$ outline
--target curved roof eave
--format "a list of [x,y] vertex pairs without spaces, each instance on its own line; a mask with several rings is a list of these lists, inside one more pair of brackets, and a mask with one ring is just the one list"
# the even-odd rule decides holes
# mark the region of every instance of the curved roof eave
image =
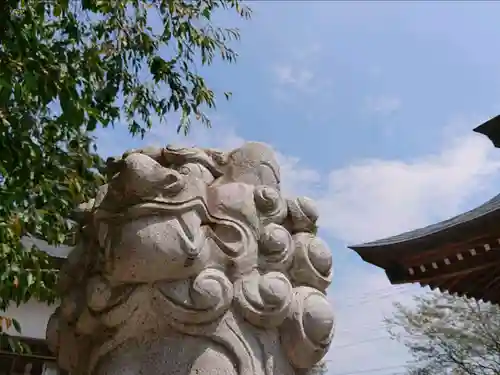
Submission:
[[349,246],[349,248],[356,251],[371,248],[380,248],[393,245],[397,245],[408,244],[416,240],[419,240],[447,230],[451,230],[458,229],[465,224],[487,216],[500,210],[500,194],[483,204],[469,211],[443,221],[421,228],[386,238],[357,245]]

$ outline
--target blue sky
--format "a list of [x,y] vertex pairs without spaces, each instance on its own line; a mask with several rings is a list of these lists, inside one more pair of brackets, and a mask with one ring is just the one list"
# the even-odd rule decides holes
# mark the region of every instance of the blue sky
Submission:
[[[144,141],[132,140],[120,125],[113,131],[99,132],[99,146],[104,154],[120,154],[126,149],[142,145],[176,143],[225,148],[237,146],[244,140],[257,140],[271,144],[278,151],[283,168],[284,189],[290,194],[307,195],[317,200],[321,211],[320,233],[329,243],[334,257],[335,275],[330,294],[337,316],[337,335],[328,356],[330,375],[385,374],[403,373],[401,366],[408,358],[405,348],[389,339],[382,324],[382,317],[390,314],[394,300],[408,301],[417,288],[408,286],[390,286],[381,270],[363,263],[346,245],[387,236],[444,219],[476,205],[498,193],[500,154],[487,140],[471,132],[473,127],[500,112],[500,53],[498,49],[500,2],[420,2],[252,1],[253,20],[244,22],[227,15],[219,15],[222,22],[240,27],[243,40],[235,46],[241,56],[234,67],[217,61],[206,73],[207,81],[220,93],[217,112],[212,115],[213,129],[207,131],[196,126],[188,139],[175,135],[175,124],[169,127],[156,126]],[[222,98],[222,90],[232,90],[233,98],[227,104]]]

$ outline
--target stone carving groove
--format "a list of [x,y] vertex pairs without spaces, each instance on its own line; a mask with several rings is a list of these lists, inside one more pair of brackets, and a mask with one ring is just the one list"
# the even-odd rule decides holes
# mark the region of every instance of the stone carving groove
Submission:
[[107,160],[108,183],[100,188],[96,198],[80,206],[77,212],[80,226],[79,241],[61,271],[58,288],[62,296],[61,303],[51,318],[47,328],[47,340],[61,367],[75,375],[162,374],[294,375],[297,371],[310,368],[325,355],[332,339],[334,327],[333,315],[325,294],[332,277],[331,250],[315,235],[318,212],[309,198],[285,199],[280,191],[280,173],[272,149],[262,143],[247,143],[228,153],[210,149],[166,147],[127,151],[121,158]]

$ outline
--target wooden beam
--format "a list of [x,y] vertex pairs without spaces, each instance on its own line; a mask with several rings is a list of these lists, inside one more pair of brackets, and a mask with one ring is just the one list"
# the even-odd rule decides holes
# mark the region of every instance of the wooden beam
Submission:
[[440,279],[446,277],[455,277],[490,267],[494,265],[500,265],[500,249],[497,244],[495,248],[487,247],[487,249],[471,249],[462,253],[458,253],[453,257],[444,258],[441,262],[433,262],[429,264],[416,265],[405,269],[400,265],[394,265],[385,271],[390,281],[394,284],[416,282],[424,282],[427,284],[431,283],[434,279]]
[[[493,265],[490,269],[487,269],[470,275],[467,280],[465,280],[458,285],[455,286],[456,290],[461,288],[467,290],[467,294],[473,296],[481,296],[489,290],[494,283],[493,281],[500,276],[500,268]],[[476,299],[482,299],[480,297]]]
[[66,260],[65,258],[51,256],[50,259],[50,260],[52,267],[53,267],[60,270],[62,266]]
[[500,301],[500,283],[496,283],[498,284],[492,284],[488,290],[483,293],[481,299],[486,302],[499,303]]
[[48,348],[46,341],[41,339],[37,339],[26,337],[22,337],[16,336],[12,338],[26,345],[30,348],[30,352],[26,352],[22,353],[13,352],[5,339],[1,341],[0,349],[0,353],[6,355],[21,356],[25,356],[29,357],[42,359],[47,360],[55,360],[55,356]]
[[435,280],[436,284],[438,284],[440,289],[443,289],[447,291],[451,291],[454,287],[456,285],[461,282],[464,278],[465,277],[466,279],[466,274],[462,275],[460,275],[453,277],[454,276],[449,276],[444,278],[438,279]]

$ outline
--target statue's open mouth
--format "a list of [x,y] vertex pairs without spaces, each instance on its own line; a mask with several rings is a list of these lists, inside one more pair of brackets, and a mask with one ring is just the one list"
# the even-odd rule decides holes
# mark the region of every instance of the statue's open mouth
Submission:
[[208,220],[208,213],[202,199],[196,197],[192,199],[180,202],[173,202],[170,200],[165,200],[161,198],[157,198],[149,200],[143,200],[137,203],[128,204],[117,210],[113,210],[97,209],[95,216],[97,221],[105,221],[124,222],[146,216],[154,216],[158,215],[165,216],[169,216],[169,214],[176,216],[188,211],[193,211],[197,213],[203,221]]
[[[198,256],[204,245],[206,238],[210,237],[221,250],[228,255],[235,257],[241,253],[245,238],[244,229],[238,221],[227,218],[219,218],[210,214],[202,198],[196,197],[192,199],[180,202],[167,201],[160,197],[123,207],[117,211],[97,210],[95,215],[96,223],[107,223],[120,226],[130,223],[142,218],[155,217],[163,217],[166,221],[171,220],[183,242],[183,249],[188,259],[193,259]],[[196,223],[191,222],[196,216]],[[200,233],[200,227],[203,228]]]

